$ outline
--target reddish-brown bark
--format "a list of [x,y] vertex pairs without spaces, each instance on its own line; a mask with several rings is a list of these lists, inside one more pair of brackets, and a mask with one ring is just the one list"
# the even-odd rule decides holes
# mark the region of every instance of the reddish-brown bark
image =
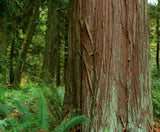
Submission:
[[146,7],[147,1],[127,0],[101,0],[103,1],[95,0],[75,0],[77,1],[70,0],[70,4],[71,20],[70,24],[69,45],[68,71],[67,76],[66,95],[65,100],[72,108],[76,108],[81,114],[84,114],[91,119],[91,123],[87,123],[83,125],[82,130],[83,132],[94,131],[92,132],[105,131],[107,127],[111,132],[128,131],[147,131],[147,115],[153,116],[152,115],[151,92],[149,78],[149,56],[147,12]]

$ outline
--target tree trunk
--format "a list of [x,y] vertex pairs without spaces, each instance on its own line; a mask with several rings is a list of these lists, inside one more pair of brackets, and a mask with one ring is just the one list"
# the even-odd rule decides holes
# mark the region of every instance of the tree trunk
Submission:
[[157,66],[158,74],[160,74],[159,69],[160,71],[159,62],[159,49],[160,51],[159,46],[160,37],[160,33],[159,26],[160,28],[159,22],[159,18],[160,8],[159,10],[160,6],[160,1],[158,0],[157,11],[157,29],[156,27],[157,31],[157,45],[156,56],[156,60]]
[[[53,79],[55,75],[56,66],[57,62],[57,39],[56,41],[57,33],[57,12],[56,8],[57,4],[57,0],[56,1],[50,0],[48,2],[48,22],[47,29],[46,44],[43,63],[42,69],[41,78],[43,77],[43,78],[48,80],[49,78],[48,79],[49,75],[48,77],[49,73]],[[48,76],[47,74],[48,72]]]
[[10,87],[12,88],[13,87],[14,79],[13,65],[14,49],[15,44],[15,40],[14,31],[12,35],[12,40],[10,52]]
[[6,74],[7,68],[6,70],[7,64],[7,59],[5,58],[7,54],[7,49],[8,45],[7,40],[7,34],[5,30],[4,23],[3,19],[2,21],[1,19],[0,24],[1,22],[0,27],[0,75],[1,73],[3,77],[1,78],[0,79],[0,83],[6,83]]
[[[67,67],[68,57],[68,27],[69,19],[68,21],[69,17],[68,19],[68,14],[67,12],[65,22],[65,40],[64,53],[65,51],[64,60],[64,85],[66,85],[66,77],[67,73],[66,75],[67,71]],[[67,11],[68,12],[68,9]]]
[[40,5],[37,1],[34,6],[35,6],[33,10],[33,15],[31,17],[29,25],[27,29],[27,32],[26,37],[23,44],[23,48],[19,58],[19,62],[17,67],[17,71],[15,72],[14,83],[14,88],[20,88],[21,78],[23,70],[24,63],[26,59],[28,50],[30,45],[30,43],[32,39],[33,33],[35,29],[37,21],[37,19],[39,15],[39,7]]
[[[61,60],[60,62],[61,58],[61,55],[60,57],[61,54],[60,55],[61,46],[60,36],[60,32],[59,32],[58,36],[57,39],[58,37],[57,43],[58,41],[57,50],[57,61],[56,74],[56,85],[59,86],[60,86],[61,80],[61,75],[60,77],[61,73],[60,75],[61,69]],[[60,25],[59,24],[59,26],[60,26]],[[60,29],[59,28],[59,30],[60,30]]]
[[123,131],[134,132],[148,132],[147,121],[148,120],[152,119],[152,112],[151,93],[149,73],[149,49],[148,36],[147,1],[125,0],[101,0],[103,1],[95,0],[94,1],[88,0],[70,0],[71,7],[70,10],[71,14],[70,19],[72,20],[70,24],[69,30],[71,34],[69,34],[68,56],[68,66],[65,99],[66,104],[69,104],[72,109],[76,109],[80,114],[84,114],[90,118],[91,122],[82,125],[82,132],[105,132],[107,128],[111,132],[119,132]]
[[52,11],[53,7],[52,0],[48,0],[48,12],[47,27],[46,42],[45,46],[44,55],[43,63],[40,77],[42,78],[40,79],[46,80],[49,74],[49,63],[50,59],[51,45],[51,36],[52,38],[51,30],[52,32],[51,28],[52,22],[52,16],[51,18],[52,14]]

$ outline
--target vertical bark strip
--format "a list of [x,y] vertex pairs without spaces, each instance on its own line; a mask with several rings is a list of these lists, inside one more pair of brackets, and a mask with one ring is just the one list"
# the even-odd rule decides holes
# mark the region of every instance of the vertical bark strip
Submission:
[[68,66],[66,92],[65,97],[72,108],[76,108],[81,113],[86,115],[91,119],[91,123],[87,123],[82,126],[82,132],[103,132],[108,128],[110,132],[120,132],[124,130],[130,132],[137,132],[148,131],[147,125],[147,115],[152,116],[151,92],[149,78],[149,53],[147,11],[147,0],[107,0],[70,0],[70,6],[71,14],[70,19],[72,20],[69,27],[70,32],[69,36],[68,55]]
[[14,53],[15,39],[14,33],[13,31],[12,43],[11,44],[10,57],[10,84],[12,87],[14,82],[14,78],[13,65],[13,61]]
[[[61,48],[60,33],[59,31],[58,35],[57,40],[58,38],[57,43],[58,43],[57,48],[57,59],[56,72],[56,85],[59,86],[60,86],[61,82],[61,73],[60,75],[61,69],[61,56],[60,52]],[[60,30],[59,28],[58,31]]]
[[[67,19],[69,19],[67,14],[66,16],[65,23],[65,45],[64,50],[65,54],[64,57],[64,83],[66,86],[66,81],[67,75],[66,77],[67,69],[68,55],[68,28],[69,24],[68,26],[69,20]],[[68,15],[68,13],[68,8],[66,11]]]
[[159,18],[160,8],[159,10],[160,5],[160,1],[158,0],[157,11],[157,28],[156,26],[157,34],[157,45],[156,56],[156,60],[157,66],[158,74],[160,74],[159,71],[160,70],[159,63],[159,52],[160,48],[159,47],[160,36],[159,25],[160,27],[159,22]]

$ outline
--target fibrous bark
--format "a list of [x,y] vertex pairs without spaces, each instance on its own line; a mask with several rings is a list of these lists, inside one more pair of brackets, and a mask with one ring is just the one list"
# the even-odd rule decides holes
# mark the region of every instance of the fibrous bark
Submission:
[[95,0],[70,0],[70,18],[71,20],[69,28],[70,34],[69,33],[68,58],[68,66],[65,99],[65,104],[72,108],[77,110],[80,114],[84,114],[91,119],[91,123],[85,123],[82,127],[82,132],[99,132],[104,131],[108,128],[110,132],[118,132],[122,131],[137,132],[148,131],[147,122],[152,116],[151,91],[149,77],[149,55],[148,32],[147,5],[147,1],[145,0],[140,1],[134,0],[101,0],[103,1]]

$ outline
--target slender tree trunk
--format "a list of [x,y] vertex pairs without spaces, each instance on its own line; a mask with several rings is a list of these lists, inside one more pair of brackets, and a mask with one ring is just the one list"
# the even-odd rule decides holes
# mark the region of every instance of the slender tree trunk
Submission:
[[13,31],[12,40],[10,54],[10,87],[12,88],[13,87],[14,79],[13,65],[14,49],[15,41],[14,33]]
[[128,0],[95,0],[93,1],[89,0],[70,0],[71,8],[71,23],[69,31],[72,33],[69,35],[68,56],[68,68],[66,85],[65,102],[73,109],[77,109],[78,113],[84,114],[90,118],[92,122],[83,124],[82,128],[82,132],[105,132],[107,128],[111,132],[119,132],[123,131],[132,132],[148,132],[147,121],[148,120],[152,119],[152,112],[151,93],[149,73],[149,53],[147,13],[147,1],[145,0],[138,1],[134,0],[126,1]]
[[[56,70],[57,58],[57,52],[58,54],[57,45],[57,15],[56,17],[57,13],[57,0],[53,1],[54,0],[49,0],[48,3],[48,25],[47,29],[46,44],[43,63],[42,69],[41,78],[47,78],[49,74],[50,74],[52,78],[54,78]],[[47,76],[46,74],[47,72],[48,74]],[[46,79],[48,80],[50,78]]]
[[2,74],[3,78],[0,78],[0,83],[6,83],[6,65],[5,65],[7,61],[7,59],[5,58],[7,54],[7,49],[8,45],[7,40],[7,34],[5,30],[4,29],[4,23],[2,19],[0,22],[1,23],[0,26],[0,74]]
[[51,31],[52,31],[51,27],[53,19],[52,18],[52,13],[53,5],[52,0],[48,0],[48,16],[47,27],[46,42],[44,53],[43,65],[42,66],[41,79],[45,80],[45,78],[46,80],[49,74],[49,63],[50,59],[51,45],[51,39],[52,35]]
[[57,50],[58,50],[57,55],[57,61],[56,74],[56,82],[57,86],[60,86],[61,81],[60,77],[61,78],[60,74],[61,70],[61,60],[60,62],[61,58],[61,55],[60,57],[61,54],[60,55],[61,46],[60,36],[60,32],[59,31],[58,38],[57,43],[58,41]]
[[160,36],[160,32],[159,27],[160,29],[159,20],[159,16],[160,10],[159,12],[160,8],[159,10],[160,5],[160,1],[158,0],[157,11],[157,29],[156,27],[157,31],[157,45],[156,56],[156,60],[157,66],[158,74],[160,74],[159,69],[160,71],[159,62],[159,53],[160,47],[159,49],[160,45],[159,47]]
[[30,45],[30,43],[32,39],[33,33],[35,29],[37,21],[37,19],[39,15],[39,9],[40,3],[36,2],[34,6],[35,6],[33,10],[33,15],[31,17],[29,25],[27,29],[27,32],[26,37],[23,44],[23,48],[19,58],[19,62],[18,65],[16,73],[15,71],[14,88],[20,88],[21,78],[23,70],[23,68],[27,55],[28,50]]
[[[65,21],[65,42],[64,53],[65,51],[64,60],[64,83],[66,86],[66,75],[67,69],[68,55],[68,25],[69,21],[68,18],[68,14],[69,13],[67,13]],[[68,10],[66,11],[68,12]]]
[[51,36],[52,34],[51,39],[51,47],[50,58],[49,67],[49,71],[51,75],[52,79],[54,79],[56,71],[57,57],[58,52],[58,48],[57,37],[58,37],[57,32],[58,34],[57,25],[57,10],[56,12],[57,6],[57,1],[53,1],[52,16],[52,22],[51,31],[52,29]]

